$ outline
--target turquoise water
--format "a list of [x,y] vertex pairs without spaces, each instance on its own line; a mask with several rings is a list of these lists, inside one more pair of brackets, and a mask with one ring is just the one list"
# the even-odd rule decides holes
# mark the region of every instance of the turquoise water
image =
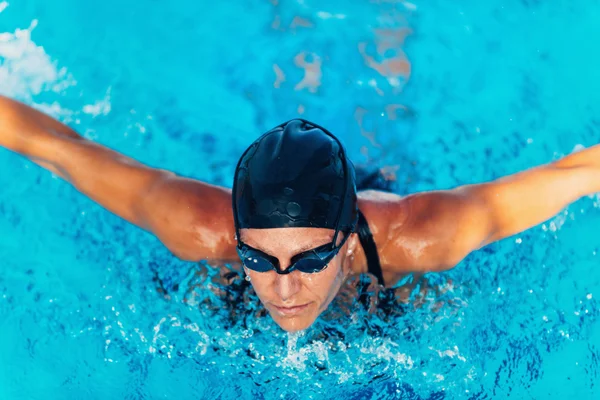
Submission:
[[[329,127],[343,139],[356,163],[383,166],[397,177],[399,194],[488,180],[558,158],[579,147],[600,143],[600,78],[595,38],[600,37],[600,2],[489,2],[311,1],[156,2],[152,1],[87,3],[70,0],[20,2],[0,2],[0,92],[21,99],[70,124],[82,134],[147,163],[228,187],[237,157],[258,133],[298,114]],[[451,272],[428,275],[423,282],[436,289],[414,293],[412,304],[366,310],[355,298],[355,281],[349,282],[338,302],[308,332],[287,336],[264,313],[252,292],[238,289],[242,282],[235,274],[227,285],[212,267],[177,261],[152,236],[132,227],[80,195],[66,183],[4,149],[0,153],[0,399],[131,399],[198,398],[319,399],[323,398],[382,399],[598,398],[600,366],[599,255],[600,197],[583,198],[544,224],[473,254]]]

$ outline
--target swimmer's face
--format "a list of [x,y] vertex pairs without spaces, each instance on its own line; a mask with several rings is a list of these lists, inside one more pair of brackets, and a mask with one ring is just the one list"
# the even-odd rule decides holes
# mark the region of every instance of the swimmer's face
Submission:
[[[276,271],[258,272],[245,268],[246,273],[251,279],[251,284],[261,301],[277,324],[283,329],[290,332],[307,329],[327,307],[336,295],[350,271],[351,254],[356,246],[356,235],[352,236],[344,245],[324,270],[316,273],[303,273],[297,270],[285,275],[280,275]],[[240,233],[242,241],[252,247],[278,258],[282,270],[288,269],[292,256],[305,251],[333,241],[334,231],[330,229],[318,228],[274,228],[272,229],[242,229]]]

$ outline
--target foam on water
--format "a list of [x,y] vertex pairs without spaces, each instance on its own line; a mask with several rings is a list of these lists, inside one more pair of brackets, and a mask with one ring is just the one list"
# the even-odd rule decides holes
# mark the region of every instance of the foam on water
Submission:
[[[0,33],[0,59],[2,63],[0,67],[0,80],[2,84],[0,88],[0,93],[10,96],[30,100],[32,96],[48,90],[56,93],[60,93],[76,83],[68,73],[66,68],[58,68],[41,46],[36,45],[31,39],[31,34],[39,22],[34,19],[27,29],[18,29],[13,33]],[[1,3],[0,10],[1,10],[6,7],[8,3]]]

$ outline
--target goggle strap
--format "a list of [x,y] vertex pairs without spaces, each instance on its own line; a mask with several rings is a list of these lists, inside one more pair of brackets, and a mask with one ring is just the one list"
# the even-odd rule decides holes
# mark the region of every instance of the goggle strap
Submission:
[[333,251],[337,246],[337,238],[339,233],[339,229],[336,229],[334,235],[332,242],[332,246],[331,250]]

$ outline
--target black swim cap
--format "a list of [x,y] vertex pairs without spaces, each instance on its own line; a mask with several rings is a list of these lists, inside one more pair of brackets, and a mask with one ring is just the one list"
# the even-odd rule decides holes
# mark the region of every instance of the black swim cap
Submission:
[[311,122],[299,118],[282,124],[267,132],[257,139],[244,153],[239,161],[235,172],[232,197],[236,233],[243,228],[317,227],[333,229],[337,232],[353,232],[356,226],[358,211],[355,181],[355,171],[352,162],[347,159],[344,147],[336,137],[325,129]]

